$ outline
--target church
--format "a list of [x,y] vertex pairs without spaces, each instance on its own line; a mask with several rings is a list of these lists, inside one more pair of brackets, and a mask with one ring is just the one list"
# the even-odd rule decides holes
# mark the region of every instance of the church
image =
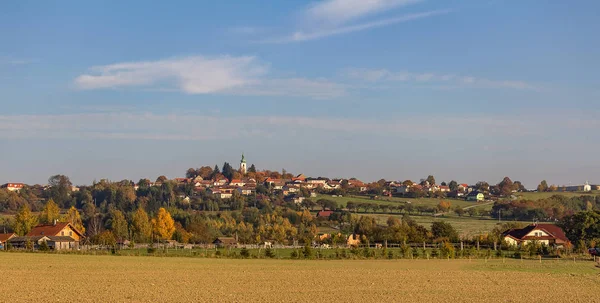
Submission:
[[244,176],[247,172],[247,164],[243,152],[242,155],[240,163],[240,167],[239,169],[240,173],[244,174]]

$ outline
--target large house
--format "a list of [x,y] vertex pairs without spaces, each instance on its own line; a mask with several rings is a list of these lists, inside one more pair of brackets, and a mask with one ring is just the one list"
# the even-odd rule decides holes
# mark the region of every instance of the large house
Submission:
[[503,235],[505,241],[510,245],[518,246],[536,241],[542,244],[560,247],[570,242],[561,228],[553,224],[533,224],[521,229],[512,229],[504,232]]
[[1,184],[0,188],[5,188],[10,191],[18,191],[24,187],[26,185],[22,183],[7,183],[2,185]]
[[2,233],[4,234],[0,234],[0,248],[3,248],[8,240],[9,240],[17,236],[15,233]]
[[28,243],[32,244],[34,249],[39,247],[44,241],[50,249],[57,250],[62,250],[79,249],[79,243],[85,236],[70,223],[66,222],[59,222],[59,223],[39,225],[35,227],[25,236],[19,237],[15,237],[7,241],[15,248],[26,248]]

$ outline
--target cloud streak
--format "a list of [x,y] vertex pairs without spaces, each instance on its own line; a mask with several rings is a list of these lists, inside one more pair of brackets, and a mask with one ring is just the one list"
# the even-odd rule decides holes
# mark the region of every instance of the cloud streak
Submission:
[[432,10],[424,12],[408,14],[394,17],[372,19],[378,15],[396,9],[421,2],[423,0],[326,0],[315,3],[309,6],[300,13],[302,21],[295,31],[288,35],[282,37],[267,39],[259,41],[265,43],[287,43],[302,42],[377,28],[388,26],[449,13],[452,10]]
[[522,90],[542,90],[539,86],[523,81],[507,80],[493,80],[470,76],[462,76],[454,74],[428,73],[415,73],[403,71],[401,72],[394,72],[384,69],[347,69],[341,73],[346,78],[374,83],[383,82],[400,82],[423,83],[436,83],[440,84],[484,88],[504,88]]
[[189,56],[191,57],[172,58],[154,61],[128,62],[92,67],[88,73],[78,76],[74,81],[76,87],[86,90],[132,87],[169,91],[178,91],[190,94],[266,95],[283,96],[305,96],[318,99],[332,98],[340,96],[345,93],[344,87],[324,79],[286,78],[269,78],[269,65],[260,62],[254,57],[249,56],[237,57],[223,56],[211,58],[200,56]]
[[346,34],[375,28],[383,27],[395,24],[402,23],[449,13],[451,10],[437,10],[420,13],[409,14],[398,17],[385,19],[369,22],[353,25],[338,27],[321,29],[314,31],[307,32],[305,31],[298,31],[289,36],[282,38],[271,40],[267,40],[267,42],[278,43],[300,42],[324,38],[331,36]]
[[[387,138],[404,138],[423,139],[431,141],[454,139],[463,140],[467,137],[472,138],[506,138],[510,140],[518,138],[542,138],[551,134],[578,131],[588,132],[594,137],[599,123],[592,117],[584,117],[562,113],[554,115],[546,115],[531,113],[519,115],[456,115],[451,117],[430,115],[408,116],[401,120],[393,119],[370,119],[327,117],[285,116],[231,116],[227,117],[189,114],[166,114],[113,112],[52,115],[0,115],[0,138],[7,139],[40,138],[85,139],[132,139],[155,140],[222,140],[242,138],[289,138],[291,133],[296,138],[329,138],[342,135],[357,138],[368,136],[383,136]],[[559,126],[551,122],[558,118],[562,121]]]

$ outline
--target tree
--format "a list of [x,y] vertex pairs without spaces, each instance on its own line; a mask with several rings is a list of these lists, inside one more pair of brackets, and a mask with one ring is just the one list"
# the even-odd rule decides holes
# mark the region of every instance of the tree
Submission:
[[465,210],[463,208],[459,207],[458,206],[455,210],[455,213],[460,217],[461,217],[465,214]]
[[59,219],[60,215],[60,210],[59,206],[55,203],[53,199],[52,198],[48,200],[48,201],[44,207],[40,215],[39,216],[39,222],[43,224],[52,224],[54,221]]
[[118,210],[113,210],[111,213],[111,221],[110,228],[115,237],[119,240],[127,239],[129,234],[128,229],[128,224],[122,212]]
[[514,185],[512,181],[509,177],[504,177],[504,179],[498,184],[499,194],[502,196],[510,196],[514,188]]
[[69,204],[71,190],[72,184],[68,177],[64,175],[55,175],[48,178],[48,183],[50,187],[49,192],[49,198],[51,198],[60,206],[64,208]]
[[150,241],[151,236],[152,232],[152,226],[150,222],[147,213],[141,208],[139,208],[133,213],[131,223],[131,228],[134,240],[140,242],[146,242]]
[[566,236],[574,243],[580,243],[577,241],[582,240],[586,243],[594,239],[600,239],[600,211],[583,211],[567,216],[560,221],[559,226],[563,228]]
[[538,185],[537,190],[539,192],[545,192],[547,191],[549,187],[546,180],[544,180]]
[[152,219],[153,232],[162,240],[169,240],[172,236],[175,231],[175,226],[174,221],[171,216],[169,212],[164,208],[160,208],[155,218]]
[[447,184],[444,180],[443,183],[442,181],[440,185],[443,186],[447,186]]
[[526,189],[524,185],[519,181],[515,181],[513,184],[514,189],[518,191],[518,192],[522,192],[526,191]]
[[248,172],[256,173],[257,172],[256,169],[255,165],[253,164],[249,167]]
[[436,183],[435,184],[435,179],[433,175],[429,175],[426,180],[429,184],[431,186],[435,185]]
[[213,173],[213,168],[212,168],[209,166],[203,166],[198,169],[198,176],[202,177],[204,179],[210,179]]
[[441,221],[432,222],[431,231],[434,238],[446,238],[450,241],[457,241],[458,239],[458,233],[451,224]]
[[478,181],[475,186],[477,191],[484,192],[489,192],[490,188],[489,184],[487,182],[483,181]]
[[193,168],[189,168],[186,172],[186,178],[194,178],[198,176],[198,172]]
[[445,212],[449,210],[451,206],[451,202],[443,200],[441,201],[440,201],[438,205],[438,209],[443,212]]
[[83,224],[80,214],[77,209],[73,206],[67,211],[67,212],[63,218],[63,221],[68,222],[77,230],[83,234],[86,230]]
[[167,181],[168,180],[166,176],[162,175],[160,176],[156,179],[156,183],[163,183]]
[[457,191],[458,189],[458,184],[455,180],[451,180],[453,181],[450,181],[448,185],[451,192],[452,191]]
[[28,205],[24,204],[19,211],[14,217],[13,230],[17,235],[24,236],[30,232],[32,228],[36,226],[38,222],[38,217],[32,214],[30,209]]
[[232,166],[227,162],[226,161],[223,165],[222,169],[222,173],[227,179],[231,180],[233,175],[234,170]]

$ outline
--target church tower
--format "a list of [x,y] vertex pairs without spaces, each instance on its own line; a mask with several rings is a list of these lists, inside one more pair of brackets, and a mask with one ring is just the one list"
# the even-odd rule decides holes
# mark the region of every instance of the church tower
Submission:
[[244,174],[244,176],[247,172],[247,166],[246,161],[243,153],[242,156],[240,163],[240,173]]

